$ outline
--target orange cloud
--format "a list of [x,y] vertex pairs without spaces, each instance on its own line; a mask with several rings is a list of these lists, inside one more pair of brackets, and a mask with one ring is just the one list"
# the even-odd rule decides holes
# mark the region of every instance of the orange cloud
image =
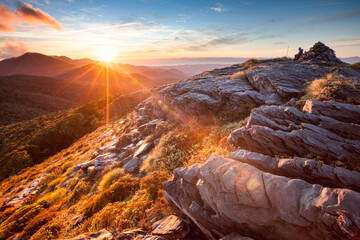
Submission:
[[30,4],[22,2],[18,2],[18,5],[15,14],[20,17],[23,21],[29,23],[29,24],[33,24],[33,23],[37,24],[41,23],[49,26],[57,30],[62,30],[63,28],[57,20],[48,14],[40,10],[41,9],[33,8]]
[[12,26],[11,22],[14,17],[10,12],[8,7],[7,6],[2,4],[1,6],[0,4],[0,31],[13,31],[16,29]]
[[48,14],[37,8],[33,8],[33,6],[27,3],[22,2],[18,2],[16,12],[10,12],[8,7],[2,3],[0,6],[0,31],[15,31],[15,25],[24,22],[35,25],[43,24],[57,30],[62,30],[63,28],[59,22],[53,17]]
[[5,39],[4,42],[3,47],[0,48],[0,58],[8,58],[13,56],[17,56],[22,54],[28,51],[28,47],[21,41],[14,38],[12,41],[8,39]]

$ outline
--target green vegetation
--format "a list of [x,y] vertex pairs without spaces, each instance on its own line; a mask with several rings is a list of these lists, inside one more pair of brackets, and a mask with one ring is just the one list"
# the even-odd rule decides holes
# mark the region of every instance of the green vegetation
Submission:
[[356,63],[349,65],[350,68],[360,71],[360,62]]
[[0,180],[12,175],[24,168],[32,166],[41,162],[48,157],[67,147],[84,135],[96,129],[101,124],[103,116],[102,111],[105,105],[105,100],[89,103],[79,108],[39,117],[32,120],[17,123],[5,126],[0,128],[0,134],[1,138],[0,147]]

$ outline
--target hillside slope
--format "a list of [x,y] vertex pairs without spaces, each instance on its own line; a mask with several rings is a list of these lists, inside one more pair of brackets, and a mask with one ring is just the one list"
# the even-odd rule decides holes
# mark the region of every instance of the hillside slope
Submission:
[[252,60],[224,68],[205,72],[183,81],[153,89],[152,93],[125,116],[121,114],[121,107],[125,104],[120,99],[114,100],[109,109],[118,112],[109,126],[101,126],[93,132],[86,135],[72,145],[42,162],[2,181],[0,187],[1,212],[0,217],[0,239],[11,239],[16,236],[20,239],[87,239],[95,236],[112,239],[243,239],[358,239],[360,230],[360,166],[359,103],[356,97],[360,88],[360,72],[350,69],[333,55],[333,51],[321,43],[316,43],[305,60],[296,61],[285,59]]
[[0,76],[7,76],[17,74],[21,74],[41,76],[53,77],[65,72],[72,70],[76,68],[76,66],[59,60],[49,56],[38,53],[32,53],[28,52],[20,56],[7,59],[0,61]]

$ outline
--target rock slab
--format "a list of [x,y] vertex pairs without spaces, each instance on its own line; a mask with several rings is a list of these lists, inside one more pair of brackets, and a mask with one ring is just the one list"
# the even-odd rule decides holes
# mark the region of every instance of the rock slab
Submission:
[[233,233],[256,239],[356,239],[360,239],[360,193],[352,190],[339,188],[329,188],[316,184],[312,184],[300,179],[294,179],[265,172],[253,166],[230,159],[215,156],[211,156],[204,165],[199,164],[188,168],[179,168],[174,171],[174,180],[165,183],[166,196],[170,200],[195,222],[209,239],[218,239]]

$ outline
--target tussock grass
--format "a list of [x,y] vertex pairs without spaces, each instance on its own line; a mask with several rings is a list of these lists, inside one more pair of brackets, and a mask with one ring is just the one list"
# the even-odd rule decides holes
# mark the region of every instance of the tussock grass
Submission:
[[102,178],[98,186],[98,189],[101,190],[108,189],[113,182],[118,179],[126,175],[125,170],[121,168],[117,168],[105,174]]
[[231,80],[238,79],[244,80],[248,80],[246,75],[244,71],[240,71],[238,72],[237,72],[233,74],[232,75],[230,78]]
[[310,82],[305,85],[305,94],[302,99],[303,100],[311,99],[322,100],[332,100],[336,98],[337,91],[344,89],[356,89],[357,81],[353,79],[345,79],[342,75],[335,73],[327,74],[325,78],[317,79]]

